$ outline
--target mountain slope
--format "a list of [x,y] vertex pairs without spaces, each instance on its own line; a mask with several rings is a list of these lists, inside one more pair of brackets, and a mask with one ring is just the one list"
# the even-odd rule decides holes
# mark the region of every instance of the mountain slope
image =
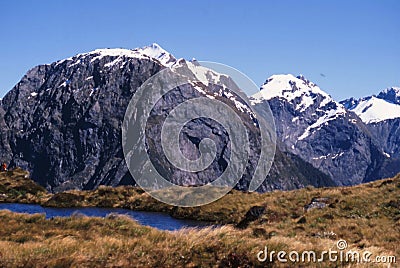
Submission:
[[[189,153],[191,158],[199,154],[199,141],[206,137],[214,140],[217,145],[217,157],[206,171],[190,174],[177,170],[167,161],[158,145],[160,141],[160,119],[164,119],[169,110],[186,99],[201,96],[219,99],[236,111],[246,126],[250,139],[251,149],[249,162],[244,175],[237,186],[238,189],[247,189],[249,180],[259,157],[259,130],[249,109],[235,96],[227,93],[217,86],[204,83],[204,77],[222,80],[222,76],[182,59],[177,59],[157,45],[132,50],[120,49],[101,49],[82,54],[50,64],[34,67],[22,79],[4,98],[0,107],[1,141],[1,161],[9,162],[11,166],[19,166],[30,171],[33,179],[52,191],[61,191],[67,189],[93,189],[103,184],[112,186],[135,183],[125,164],[121,143],[121,127],[127,106],[134,93],[146,80],[164,68],[185,68],[202,82],[196,85],[190,84],[178,87],[153,109],[155,121],[150,120],[149,131],[146,140],[152,160],[169,179],[178,184],[189,185],[205,184],[223,172],[229,162],[230,144],[226,133],[219,124],[205,119],[192,120],[183,130],[181,143],[183,147],[182,151]],[[325,174],[309,167],[307,171],[302,171],[303,162],[285,154],[278,154],[269,178],[259,190],[284,189],[292,189],[304,186],[315,182],[315,186],[323,186],[332,185],[332,181]],[[314,178],[308,178],[308,174],[313,174]],[[293,168],[297,172],[287,172]],[[281,164],[289,163],[294,167]],[[135,163],[140,167],[144,163]]]
[[346,108],[356,113],[362,120],[364,122],[368,124],[373,123],[384,121],[389,119],[400,118],[400,105],[389,102],[384,99],[378,98],[374,96],[371,96],[357,100],[353,98],[341,102]]
[[376,141],[383,149],[387,156],[393,158],[400,158],[400,88],[392,87],[382,91],[377,95],[367,97],[359,99],[350,98],[341,102],[347,109],[355,112],[365,122]]
[[302,76],[295,77],[291,75],[274,75],[267,80],[259,92],[252,96],[252,102],[256,109],[263,109],[263,104],[268,103],[274,115],[278,136],[286,146],[287,150],[297,155],[314,166],[332,177],[338,185],[352,185],[389,175],[382,171],[382,167],[387,160],[387,156],[371,136],[367,127],[357,115],[346,110],[344,106],[336,102],[316,85]]

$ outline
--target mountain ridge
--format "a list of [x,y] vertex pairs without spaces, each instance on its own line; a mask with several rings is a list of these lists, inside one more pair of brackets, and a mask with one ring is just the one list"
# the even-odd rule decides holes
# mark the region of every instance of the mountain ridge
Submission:
[[[68,189],[93,189],[103,184],[108,185],[135,184],[126,167],[120,143],[120,127],[127,103],[138,87],[151,76],[165,68],[187,68],[202,85],[198,88],[189,85],[190,96],[220,97],[237,111],[251,117],[250,111],[237,99],[211,86],[208,82],[228,77],[183,59],[177,59],[158,45],[152,45],[136,49],[98,49],[49,64],[33,67],[4,98],[0,104],[0,159],[14,166],[20,166],[32,172],[33,178],[47,188],[56,191]],[[262,102],[268,102],[277,120],[278,145],[276,159],[266,180],[259,190],[265,191],[300,188],[310,184],[316,186],[351,185],[379,178],[394,171],[397,162],[388,162],[382,144],[377,144],[370,133],[375,133],[354,113],[345,109],[343,105],[333,100],[331,96],[303,76],[277,75],[269,78],[258,93],[250,99],[255,109],[265,109]],[[354,161],[363,165],[361,169],[356,167],[346,168],[346,163]],[[246,189],[246,183],[242,180],[237,189]],[[277,96],[264,94],[272,88]],[[292,171],[285,170],[283,163],[291,165]],[[221,172],[221,166],[215,166],[215,172]],[[283,88],[273,85],[280,80]],[[397,140],[390,146],[399,148]],[[380,169],[390,169],[382,173]],[[155,147],[154,152],[160,153]],[[160,162],[162,166],[168,164]]]
[[382,147],[387,157],[394,158],[400,158],[400,152],[399,148],[400,140],[400,88],[396,87],[392,87],[383,90],[376,95],[369,96],[358,99],[351,98],[342,101],[343,105],[347,106],[349,110],[353,111],[359,115],[363,119],[372,135],[380,146]]
[[[347,109],[340,103],[334,100],[316,85],[308,80],[303,76],[296,77],[291,74],[287,75],[273,75],[261,86],[260,91],[252,96],[252,104],[262,109],[263,103],[267,102],[271,108],[276,121],[277,134],[285,145],[285,149],[299,156],[330,176],[340,185],[351,185],[376,179],[380,177],[393,175],[399,169],[394,166],[399,165],[398,160],[389,160],[386,153],[369,126],[355,113]],[[389,170],[383,167],[390,166]],[[388,162],[394,162],[391,164],[384,164]],[[393,146],[398,148],[398,144]]]
[[[201,96],[212,98],[218,97],[233,108],[250,126],[254,123],[249,110],[233,95],[226,94],[217,87],[206,84],[204,77],[215,79],[227,78],[182,59],[177,60],[158,46],[153,45],[141,49],[131,50],[109,49],[82,53],[66,59],[32,68],[11,91],[6,94],[0,108],[0,125],[5,126],[1,130],[0,159],[12,166],[19,166],[31,172],[33,179],[49,190],[60,191],[71,189],[92,189],[104,184],[114,186],[135,183],[126,166],[121,144],[121,126],[127,104],[138,87],[153,75],[165,68],[185,68],[195,76],[202,83],[195,86],[191,84],[178,88],[165,104],[172,107],[188,97]],[[292,189],[302,187],[315,182],[315,186],[328,186],[333,184],[330,178],[321,172],[309,166],[307,171],[302,172],[304,164],[297,156],[277,153],[277,161],[260,191],[270,191],[276,189]],[[184,130],[186,151],[196,153],[196,144],[188,139],[193,135],[201,137],[207,133],[216,133],[211,138],[217,139],[217,147],[221,152],[218,160],[212,167],[211,173],[202,177],[180,176],[161,156],[154,159],[172,179],[179,183],[187,184],[210,179],[210,174],[218,175],[223,169],[225,159],[229,156],[224,153],[226,135],[218,125],[200,120],[192,124],[207,128],[194,134]],[[245,176],[236,187],[245,190],[247,181],[253,170],[247,168]],[[289,172],[276,163],[290,163],[297,172]],[[150,139],[157,140],[158,126],[154,125]],[[256,145],[257,131],[254,127],[249,133]],[[258,156],[255,150],[249,163],[253,167]],[[151,150],[157,156],[162,152],[154,145]],[[311,179],[305,174],[313,174]]]

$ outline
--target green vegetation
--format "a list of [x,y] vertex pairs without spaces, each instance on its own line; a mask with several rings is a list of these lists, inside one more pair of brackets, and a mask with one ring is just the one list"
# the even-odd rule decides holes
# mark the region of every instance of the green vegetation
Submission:
[[[331,248],[336,250],[336,240],[343,239],[347,241],[349,250],[371,251],[373,255],[400,256],[400,174],[394,178],[351,187],[325,188],[317,188],[309,187],[289,192],[276,191],[262,194],[233,191],[221,199],[208,205],[192,208],[178,208],[160,203],[141,190],[133,187],[101,187],[93,191],[71,191],[54,195],[46,193],[43,188],[34,184],[21,169],[5,173],[0,173],[0,202],[26,202],[58,207],[89,206],[119,207],[149,211],[164,211],[176,217],[205,220],[225,225],[214,228],[188,229],[174,232],[162,231],[139,225],[134,221],[125,217],[112,215],[105,219],[79,216],[46,220],[43,215],[24,215],[2,211],[0,215],[0,267],[104,267],[192,267],[219,266],[223,267],[288,266],[298,267],[299,264],[260,263],[257,259],[256,254],[267,245],[270,250],[302,251],[311,250],[318,252]],[[305,210],[305,206],[313,200],[324,200],[324,207]],[[253,207],[262,208],[260,215],[252,215],[249,211]],[[336,267],[340,264],[325,261],[320,267]],[[365,267],[377,267],[371,264]]]

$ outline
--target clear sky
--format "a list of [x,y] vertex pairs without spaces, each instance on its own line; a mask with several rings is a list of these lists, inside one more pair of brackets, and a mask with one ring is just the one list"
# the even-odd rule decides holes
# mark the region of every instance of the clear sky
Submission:
[[352,96],[360,97],[376,93],[382,89],[391,86],[400,86],[400,0],[330,1],[233,1],[159,1],[155,0],[141,1],[100,1],[71,0],[67,1],[34,1],[2,0],[0,4],[0,97],[10,90],[31,67],[44,63],[48,63],[97,48],[113,47],[134,48],[144,46],[155,42],[179,58],[213,61],[223,63],[239,69],[260,85],[271,75],[282,73],[303,74],[338,100]]

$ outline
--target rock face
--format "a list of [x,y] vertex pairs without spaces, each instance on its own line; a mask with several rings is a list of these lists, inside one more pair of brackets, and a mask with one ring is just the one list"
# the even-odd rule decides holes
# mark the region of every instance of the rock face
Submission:
[[392,87],[382,91],[376,96],[369,96],[364,98],[358,99],[353,98],[342,101],[341,103],[348,109],[355,112],[365,122],[376,141],[383,149],[386,156],[394,158],[400,158],[400,88]]
[[[2,146],[9,149],[6,154],[10,160],[10,165],[19,166],[31,171],[32,178],[48,188],[55,191],[73,188],[85,189],[93,188],[100,184],[118,185],[119,183],[132,182],[127,174],[121,147],[119,143],[121,139],[120,129],[126,106],[135,89],[148,78],[159,71],[163,67],[160,63],[149,58],[130,57],[124,56],[103,55],[101,51],[77,56],[71,59],[47,65],[38,66],[29,71],[22,79],[3,99],[2,106],[5,112],[3,119],[8,127],[6,143]],[[121,64],[106,65],[121,58]]]
[[[398,161],[387,157],[382,147],[371,134],[368,126],[354,113],[346,109],[343,105],[336,102],[316,85],[301,76],[295,77],[291,75],[274,75],[268,79],[259,92],[253,96],[252,103],[261,110],[264,104],[268,101],[276,121],[277,134],[283,142],[286,147],[283,149],[301,157],[305,161],[310,162],[313,166],[332,177],[337,185],[352,185],[392,175],[400,171],[400,166]],[[400,148],[399,144],[394,141],[393,147]]]
[[388,119],[380,122],[372,123],[368,124],[369,129],[374,136],[377,142],[381,145],[385,152],[388,157],[396,158],[400,158],[400,118],[393,119]]
[[10,163],[8,162],[10,162],[12,153],[11,154],[11,149],[8,142],[8,138],[9,132],[8,127],[4,119],[5,112],[1,104],[3,100],[0,100],[0,159],[4,162]]
[[377,98],[379,98],[385,100],[390,103],[392,103],[400,105],[400,88],[398,87],[390,87],[392,88],[388,88],[380,92],[377,96]]
[[290,152],[282,150],[283,145],[279,145],[276,150],[274,162],[264,184],[260,186],[259,190],[263,192],[277,190],[288,190],[302,188],[308,185],[311,185],[315,187],[337,186],[336,182],[328,175],[312,166],[311,164],[300,157]]
[[399,172],[400,162],[400,88],[392,87],[382,91],[377,95],[370,96],[359,99],[350,98],[341,102],[346,108],[356,113],[364,122],[375,142],[383,150],[386,160],[379,163],[379,169],[371,172],[371,178],[366,181],[372,180],[377,178],[394,176]]
[[[29,170],[33,179],[48,189],[55,192],[70,189],[92,189],[102,185],[114,186],[135,183],[126,166],[121,143],[121,127],[128,103],[138,88],[149,78],[163,69],[177,65],[194,67],[189,62],[178,60],[154,43],[152,46],[134,50],[114,49],[97,50],[50,64],[34,67],[22,79],[3,99],[0,108],[0,160]],[[146,137],[149,153],[156,166],[173,182],[183,185],[192,185],[205,184],[224,171],[229,162],[230,147],[227,135],[219,124],[206,119],[193,120],[185,126],[180,137],[181,148],[188,158],[196,158],[199,153],[200,139],[209,138],[217,143],[217,156],[210,169],[203,173],[189,176],[172,168],[159,151],[160,123],[170,108],[189,98],[200,95],[218,97],[235,110],[245,124],[249,135],[252,152],[245,173],[237,185],[237,189],[247,189],[249,181],[259,156],[259,130],[256,119],[237,105],[244,106],[235,96],[225,94],[222,89],[202,84],[197,88],[193,85],[185,85],[177,88],[167,96],[155,107]],[[275,161],[267,178],[259,190],[264,191],[276,189],[294,189],[308,185],[321,186],[335,185],[330,177],[319,171],[298,157],[288,152],[283,153],[278,148]]]

